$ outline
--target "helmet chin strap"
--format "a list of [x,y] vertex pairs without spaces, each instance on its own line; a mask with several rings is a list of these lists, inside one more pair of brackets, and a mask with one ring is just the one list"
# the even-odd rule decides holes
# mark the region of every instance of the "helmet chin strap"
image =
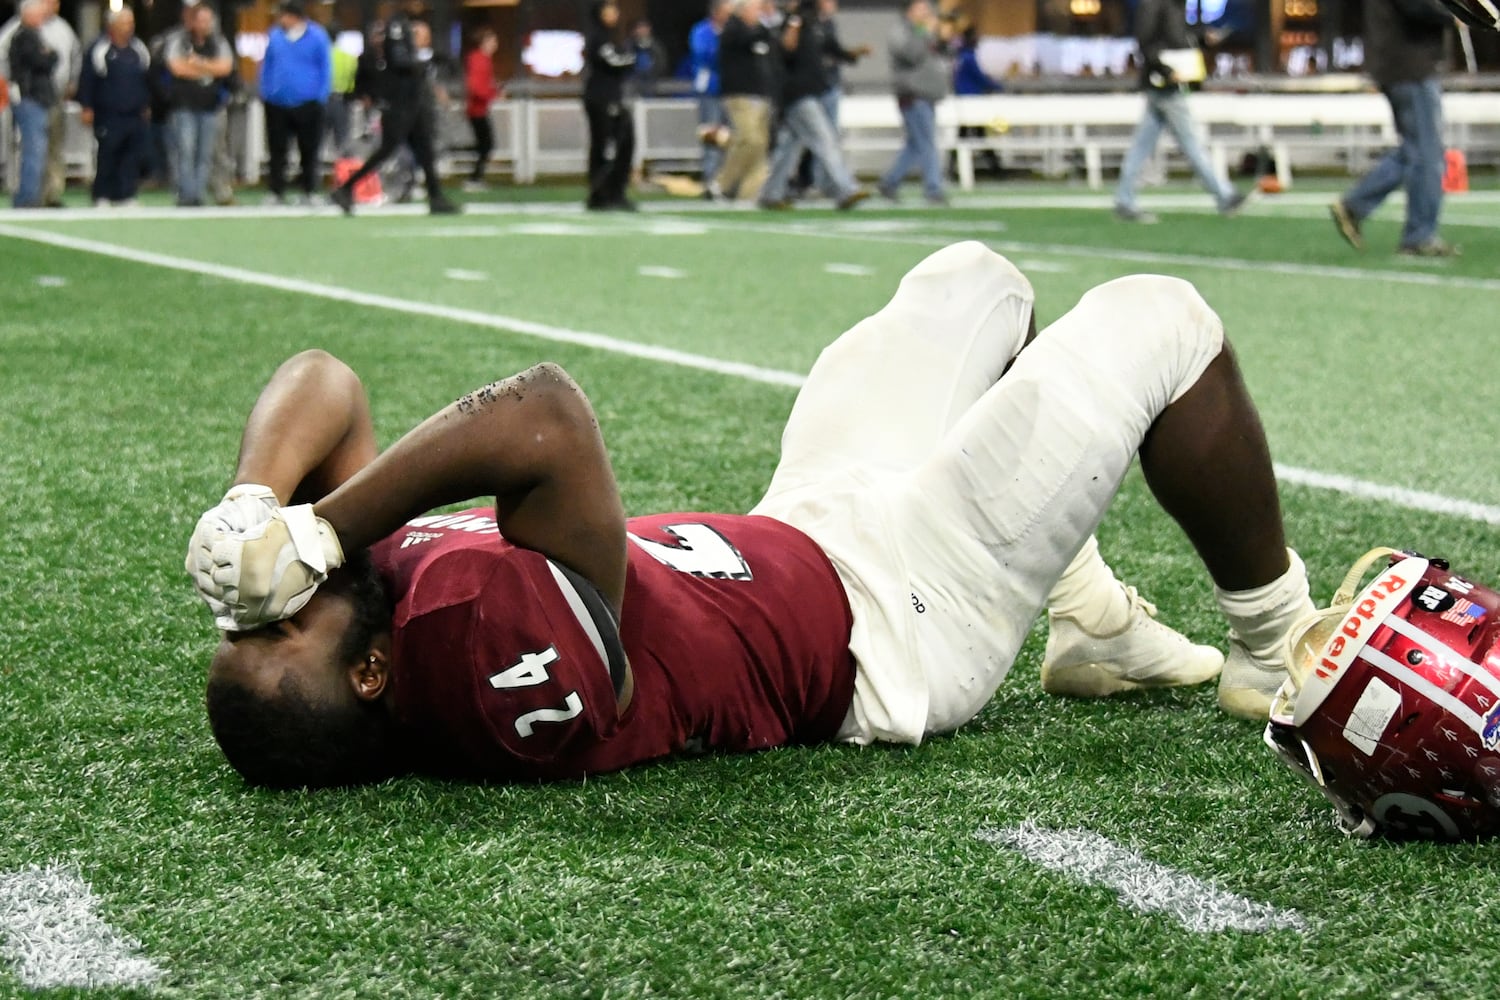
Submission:
[[1288,632],[1285,639],[1284,658],[1293,686],[1300,692],[1307,673],[1330,634],[1352,607],[1364,576],[1373,563],[1399,551],[1388,547],[1374,547],[1357,559],[1332,597],[1329,607],[1315,612],[1298,621]]

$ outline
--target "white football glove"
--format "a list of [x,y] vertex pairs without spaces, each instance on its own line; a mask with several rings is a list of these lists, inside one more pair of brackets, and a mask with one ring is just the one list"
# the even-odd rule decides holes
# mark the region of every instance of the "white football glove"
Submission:
[[344,555],[335,532],[329,523],[315,515],[311,504],[277,508],[269,519],[244,531],[224,535],[215,541],[208,555],[212,563],[210,574],[215,593],[224,606],[222,614],[216,610],[216,624],[228,631],[246,631],[292,616],[307,603],[331,570],[343,564]]
[[229,534],[246,531],[269,520],[279,505],[274,493],[268,486],[248,483],[232,486],[218,505],[205,512],[198,521],[189,543],[184,567],[218,622],[227,616],[223,590],[213,579],[212,549],[215,544]]

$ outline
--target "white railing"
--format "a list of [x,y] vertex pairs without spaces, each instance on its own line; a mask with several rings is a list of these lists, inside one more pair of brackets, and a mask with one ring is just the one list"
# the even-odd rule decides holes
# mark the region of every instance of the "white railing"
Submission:
[[[1105,167],[1115,167],[1124,154],[1144,102],[1137,93],[1098,94],[1006,94],[946,99],[938,108],[939,145],[953,153],[962,188],[972,187],[974,154],[992,150],[1004,163],[1056,177],[1081,172],[1091,187],[1102,187]],[[1264,149],[1271,151],[1283,186],[1291,185],[1293,168],[1342,169],[1355,174],[1396,140],[1389,107],[1379,93],[1203,93],[1190,97],[1192,116],[1221,173],[1235,157]],[[582,174],[587,157],[587,124],[578,99],[522,99],[497,102],[490,111],[496,140],[491,169],[509,173],[517,183],[531,183],[544,176]],[[694,171],[699,158],[696,103],[688,98],[652,98],[635,103],[636,161],[661,169]],[[882,170],[901,143],[901,122],[895,100],[886,95],[857,95],[844,98],[839,114],[844,147],[856,171],[867,175]],[[1481,92],[1446,93],[1444,111],[1448,145],[1464,150],[1471,163],[1500,163],[1500,95]],[[254,100],[233,114],[234,146],[242,180],[259,181],[265,157],[263,117]],[[471,162],[469,127],[458,105],[442,113],[439,131],[449,169],[460,169]],[[93,138],[71,106],[67,160],[72,176],[88,178],[93,170]],[[5,177],[14,184],[16,144],[8,114],[0,114]],[[958,138],[959,126],[978,126],[985,131],[979,138]]]

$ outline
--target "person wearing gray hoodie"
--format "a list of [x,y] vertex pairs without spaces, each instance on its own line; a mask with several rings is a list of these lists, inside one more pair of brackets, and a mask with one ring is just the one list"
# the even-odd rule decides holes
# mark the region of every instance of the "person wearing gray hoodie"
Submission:
[[895,160],[879,182],[879,193],[888,200],[897,201],[899,184],[914,170],[921,171],[925,199],[932,204],[947,204],[936,134],[935,106],[948,92],[950,75],[946,54],[952,25],[938,16],[931,0],[908,0],[903,19],[890,36],[889,49],[895,94],[901,111],[904,133],[904,143]]

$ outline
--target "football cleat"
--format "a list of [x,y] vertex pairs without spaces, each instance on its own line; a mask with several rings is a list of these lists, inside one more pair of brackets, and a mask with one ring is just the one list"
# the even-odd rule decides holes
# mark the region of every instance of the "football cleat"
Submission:
[[1218,701],[1221,710],[1233,716],[1262,722],[1267,720],[1273,699],[1289,675],[1281,657],[1270,661],[1257,658],[1231,630],[1230,647],[1219,682]]
[[[1306,619],[1290,632],[1285,648],[1290,674],[1272,703],[1264,740],[1281,760],[1319,788],[1335,808],[1340,826],[1348,835],[1470,839],[1500,832],[1500,594],[1452,572],[1445,561],[1381,548],[1370,551],[1355,564],[1328,608]],[[1367,569],[1383,557],[1390,557],[1373,582],[1354,594]]]
[[1206,682],[1219,674],[1224,662],[1221,652],[1211,647],[1197,645],[1156,619],[1156,607],[1139,596],[1134,587],[1126,587],[1131,615],[1125,627],[1112,635],[1098,636],[1087,633],[1073,618],[1048,612],[1049,634],[1041,673],[1042,687],[1048,694],[1071,697],[1096,698],[1133,690],[1190,685]]
[[1500,30],[1500,11],[1492,0],[1438,0],[1458,19],[1472,26],[1490,30]]

